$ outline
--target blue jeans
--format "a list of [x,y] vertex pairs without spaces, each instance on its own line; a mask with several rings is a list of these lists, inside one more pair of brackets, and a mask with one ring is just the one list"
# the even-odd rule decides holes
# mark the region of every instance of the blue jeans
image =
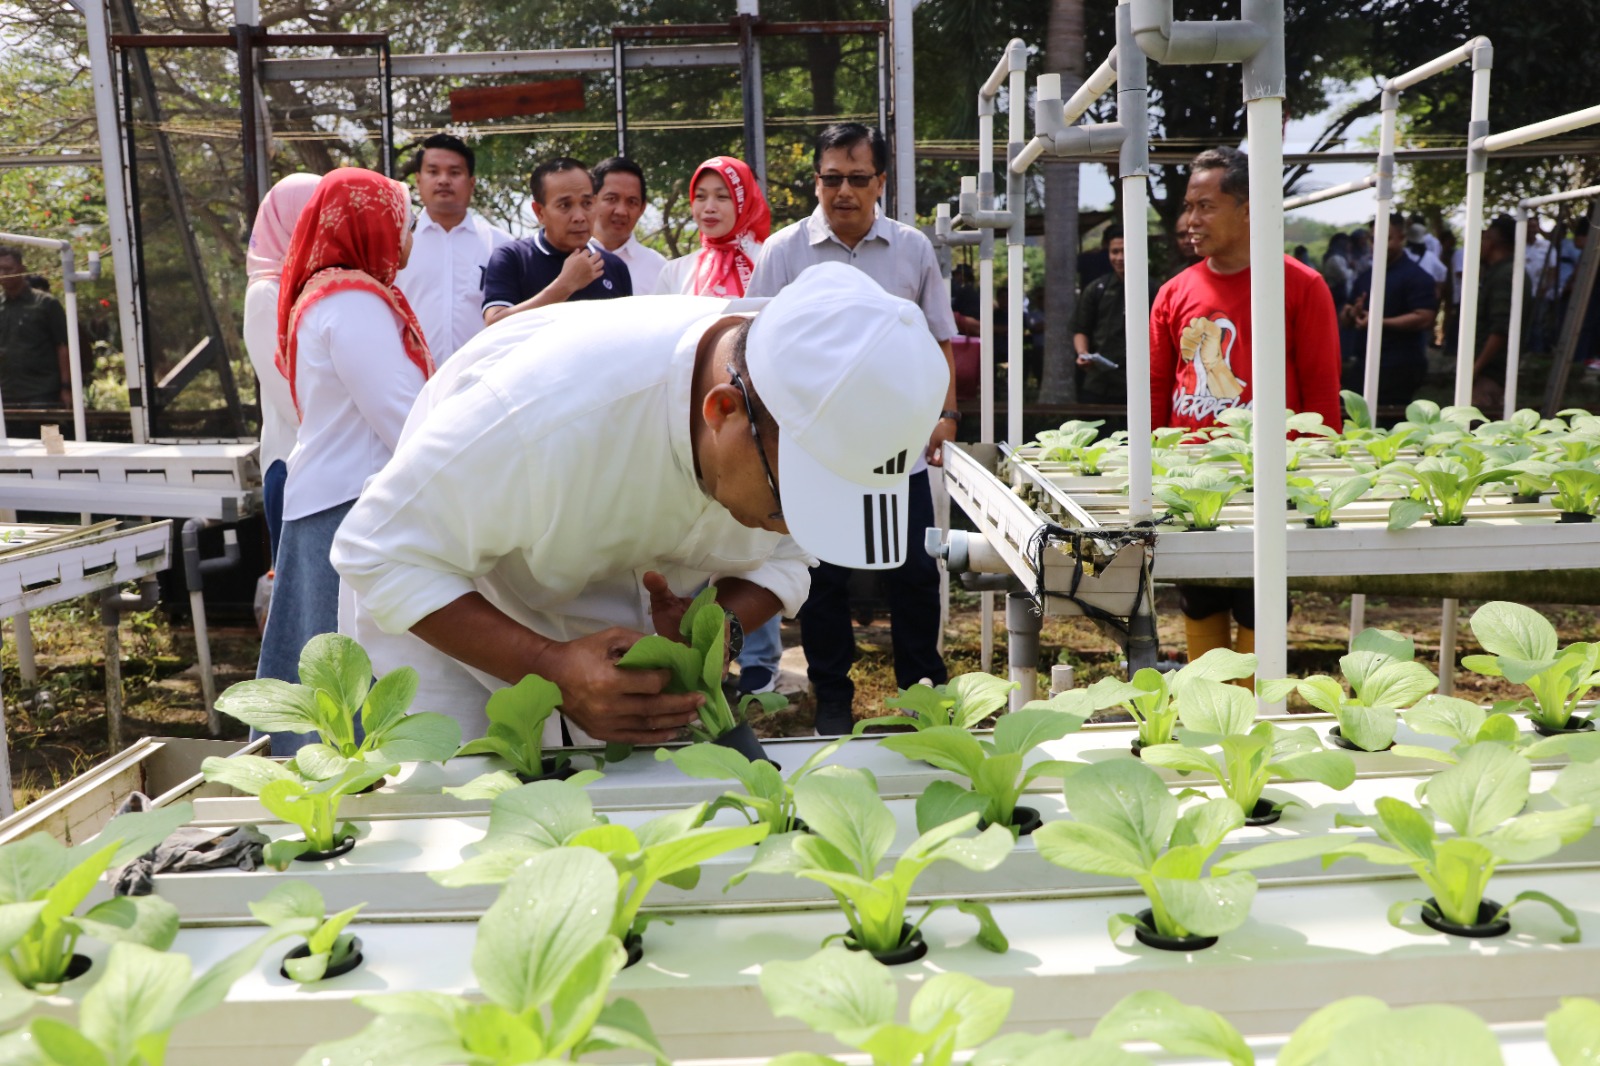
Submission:
[[[781,620],[779,615],[774,615],[769,621],[745,634],[745,640],[738,661],[741,668],[741,676],[759,682],[759,690],[769,690],[777,677],[782,653]],[[759,679],[751,675],[753,670],[765,670],[768,674]],[[750,687],[741,685],[742,691],[755,691]]]
[[263,509],[269,537],[270,565],[275,566],[282,534],[284,490],[287,474],[286,463],[282,460],[275,460],[269,466],[262,477],[262,493]]

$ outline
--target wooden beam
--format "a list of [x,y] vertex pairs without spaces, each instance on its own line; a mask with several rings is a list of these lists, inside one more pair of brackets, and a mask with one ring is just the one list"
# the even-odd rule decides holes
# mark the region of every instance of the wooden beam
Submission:
[[449,95],[452,122],[470,122],[488,119],[582,110],[585,104],[582,78],[566,78],[519,84],[452,90]]

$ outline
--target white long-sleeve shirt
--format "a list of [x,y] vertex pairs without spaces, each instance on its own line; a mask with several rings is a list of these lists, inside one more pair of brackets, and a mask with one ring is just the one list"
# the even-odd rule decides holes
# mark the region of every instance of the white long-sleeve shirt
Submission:
[[656,291],[658,277],[667,260],[661,253],[642,244],[636,237],[630,235],[629,240],[615,250],[609,250],[623,260],[629,271],[633,295],[649,295]]
[[298,422],[287,379],[276,365],[276,351],[280,278],[275,276],[256,280],[248,284],[244,304],[243,337],[247,352],[258,381],[258,397],[261,410],[260,465],[263,472],[275,461],[286,460],[297,442]]
[[298,442],[289,457],[284,510],[285,520],[302,518],[357,498],[365,481],[383,467],[393,453],[412,405],[425,380],[422,370],[409,360],[402,343],[400,320],[384,299],[367,291],[349,290],[326,295],[302,315],[297,334],[296,388],[302,414]]
[[395,284],[406,297],[417,316],[436,365],[443,365],[451,355],[484,328],[482,310],[485,270],[494,250],[514,239],[470,209],[463,221],[447,231],[424,209],[413,232],[413,248],[406,267],[397,273]]
[[[653,630],[643,573],[658,570],[680,594],[724,575],[738,575],[774,592],[792,615],[807,597],[811,559],[788,537],[744,526],[699,487],[690,444],[691,390],[697,344],[722,313],[752,306],[699,297],[650,297],[623,301],[562,304],[509,318],[478,335],[423,391],[392,461],[367,487],[334,541],[333,562],[355,594],[354,614],[340,624],[367,648],[378,673],[412,664],[423,675],[415,707],[457,716],[468,738],[485,732],[483,705],[502,682],[450,659],[407,632],[416,622],[475,589],[515,620],[554,640],[570,640],[613,626]],[[546,743],[560,744],[559,722],[547,726]]]

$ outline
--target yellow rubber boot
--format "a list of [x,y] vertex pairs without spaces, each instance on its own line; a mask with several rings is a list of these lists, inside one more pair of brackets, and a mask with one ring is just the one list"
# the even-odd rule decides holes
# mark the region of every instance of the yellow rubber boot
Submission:
[[1198,619],[1184,617],[1188,659],[1191,663],[1207,652],[1216,648],[1231,648],[1231,616],[1227,610]]
[[[1241,653],[1252,654],[1256,651],[1255,629],[1239,625],[1235,642],[1235,650]],[[1247,678],[1235,680],[1233,683],[1255,692],[1255,677],[1253,675]]]

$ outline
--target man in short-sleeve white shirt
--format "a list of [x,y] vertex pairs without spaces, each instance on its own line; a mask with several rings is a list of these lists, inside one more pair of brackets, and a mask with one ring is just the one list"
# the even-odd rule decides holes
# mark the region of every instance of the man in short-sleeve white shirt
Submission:
[[646,204],[646,185],[642,169],[632,160],[619,156],[609,158],[596,165],[592,171],[596,188],[596,234],[603,246],[622,260],[629,270],[634,295],[653,294],[661,271],[667,261],[665,256],[638,241],[635,231]]
[[424,140],[417,158],[417,190],[424,207],[415,224],[413,252],[406,268],[397,273],[396,284],[416,313],[435,363],[440,365],[484,327],[481,309],[486,267],[493,250],[512,241],[510,234],[490,224],[469,207],[475,184],[475,152],[463,142],[448,134],[436,134]]
[[[774,296],[814,263],[841,262],[867,274],[890,294],[913,302],[921,309],[929,333],[943,351],[949,373],[943,411],[922,455],[913,457],[911,488],[911,537],[917,546],[933,519],[927,467],[942,465],[941,446],[954,437],[958,421],[950,340],[958,331],[930,240],[918,230],[884,216],[877,206],[886,180],[887,144],[881,132],[853,122],[827,126],[817,139],[814,155],[818,208],[808,217],[772,235],[763,247],[746,295]],[[854,688],[848,673],[856,656],[846,568],[825,563],[813,570],[811,594],[799,615],[809,674],[817,699],[816,729],[821,736],[851,731]],[[943,684],[948,674],[937,648],[940,613],[938,569],[933,559],[921,550],[912,550],[901,567],[885,572],[897,682],[904,689],[924,679]]]
[[393,461],[370,481],[336,537],[332,561],[354,594],[354,614],[341,616],[341,629],[366,644],[378,673],[409,664],[420,673],[416,707],[454,715],[468,738],[483,735],[488,692],[536,672],[562,689],[561,721],[547,723],[545,741],[661,743],[697,717],[700,696],[664,693],[665,671],[623,670],[615,660],[645,632],[676,634],[688,593],[709,580],[740,627],[730,637],[804,601],[814,558],[879,569],[922,547],[907,534],[907,457],[922,447],[944,398],[947,370],[916,309],[836,265],[812,268],[774,301],[729,301],[696,296],[560,304],[529,310],[480,335],[432,379],[411,411]]

